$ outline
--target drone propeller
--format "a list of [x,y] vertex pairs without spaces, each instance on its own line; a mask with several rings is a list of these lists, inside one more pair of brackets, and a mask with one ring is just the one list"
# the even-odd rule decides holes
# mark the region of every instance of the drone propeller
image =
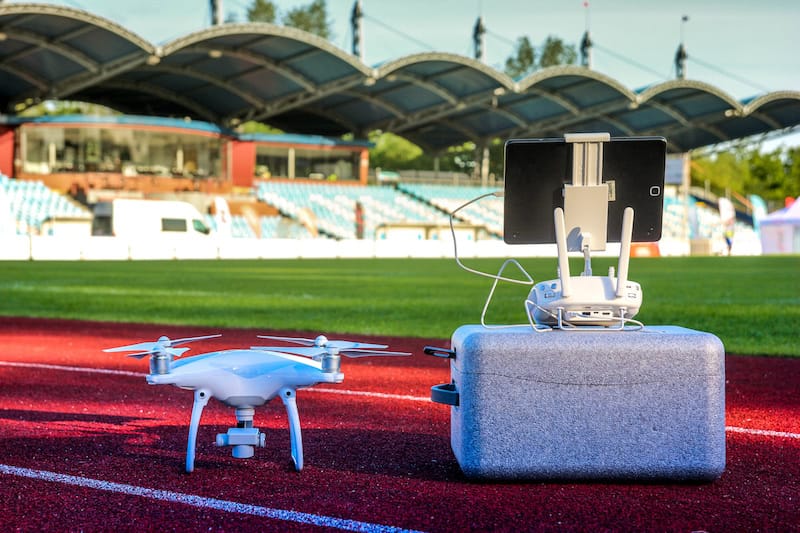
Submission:
[[165,336],[161,336],[156,342],[143,342],[135,344],[112,348],[102,350],[105,352],[119,352],[132,351],[137,353],[128,354],[128,357],[132,357],[140,359],[148,355],[165,354],[175,357],[179,357],[190,348],[175,348],[179,345],[222,336],[220,334],[185,338],[172,340]]
[[250,349],[273,351],[308,356],[314,358],[330,354],[334,355],[338,354],[353,358],[371,356],[407,356],[412,354],[404,352],[381,351],[387,347],[387,345],[340,340],[330,340],[322,334],[314,339],[258,335],[259,338],[284,341],[303,345],[303,347],[265,347],[255,346]]
[[322,334],[314,339],[288,337],[258,335],[259,338],[269,339],[295,343],[310,347],[321,348],[335,348],[340,350],[351,349],[384,349],[388,347],[387,345],[338,340],[330,340]]
[[408,356],[412,354],[405,352],[381,351],[371,349],[349,348],[340,349],[333,347],[278,347],[254,346],[250,348],[254,350],[275,351],[289,354],[302,355],[312,357],[319,357],[329,353],[343,355],[353,358],[372,356]]

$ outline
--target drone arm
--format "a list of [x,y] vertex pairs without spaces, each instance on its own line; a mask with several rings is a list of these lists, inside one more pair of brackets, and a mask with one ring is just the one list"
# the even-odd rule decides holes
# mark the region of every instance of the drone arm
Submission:
[[207,404],[211,395],[206,389],[197,389],[194,394],[194,402],[192,410],[187,446],[186,465],[186,471],[191,473],[194,469],[194,464],[196,445],[196,440],[201,416],[204,408]]
[[297,471],[301,471],[303,467],[303,460],[302,437],[299,416],[296,401],[296,390],[285,387],[280,390],[280,396],[286,408],[288,417],[291,443],[291,454]]

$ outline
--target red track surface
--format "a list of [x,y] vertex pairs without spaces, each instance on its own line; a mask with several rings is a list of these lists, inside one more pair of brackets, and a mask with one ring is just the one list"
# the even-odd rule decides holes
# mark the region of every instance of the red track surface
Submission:
[[[780,531],[797,530],[800,523],[800,359],[727,356],[727,470],[717,482],[706,484],[566,483],[479,483],[464,479],[449,447],[449,408],[425,401],[432,385],[450,380],[447,362],[421,355],[424,344],[447,345],[446,341],[391,338],[372,339],[415,354],[409,358],[375,358],[344,361],[345,383],[324,388],[403,395],[407,398],[336,394],[312,389],[297,392],[305,449],[305,469],[298,474],[291,465],[287,424],[282,404],[275,401],[257,410],[255,424],[267,434],[267,444],[251,460],[238,460],[213,445],[214,436],[235,424],[232,410],[212,400],[204,414],[198,440],[196,471],[187,475],[183,469],[192,393],[171,387],[150,387],[144,381],[148,363],[100,351],[104,348],[167,336],[176,337],[215,333],[206,329],[0,318],[0,530],[309,530],[320,525],[367,530],[385,526],[435,531],[492,530],[634,530]],[[260,331],[226,330],[222,338],[193,345],[193,353],[251,345]],[[80,372],[62,367],[121,370],[143,374]]]

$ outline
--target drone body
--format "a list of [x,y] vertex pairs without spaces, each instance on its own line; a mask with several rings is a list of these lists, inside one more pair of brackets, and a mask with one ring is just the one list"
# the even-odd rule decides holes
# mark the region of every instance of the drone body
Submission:
[[321,372],[321,362],[304,357],[256,349],[240,349],[206,353],[174,361],[169,372],[164,374],[152,373],[146,377],[148,384],[159,385],[170,384],[181,388],[195,390],[203,389],[223,403],[234,408],[260,406],[274,398],[283,387],[298,388],[307,387],[321,382],[332,383],[340,383],[344,376],[341,372]]
[[379,351],[387,346],[345,341],[329,341],[323,336],[312,339],[276,337],[261,337],[306,345],[306,347],[259,347],[211,352],[175,361],[188,348],[174,348],[178,345],[219,336],[218,335],[171,340],[164,336],[154,343],[143,343],[104,350],[108,352],[135,351],[132,357],[151,356],[150,366],[151,372],[145,379],[152,385],[172,385],[195,392],[187,445],[186,472],[193,472],[197,435],[202,411],[212,397],[236,410],[237,426],[216,437],[217,446],[232,446],[232,456],[239,458],[253,457],[255,447],[264,447],[265,435],[252,425],[255,409],[279,395],[286,408],[289,422],[292,458],[298,472],[303,466],[302,437],[296,401],[296,390],[322,383],[342,383],[344,376],[340,371],[340,353],[352,357],[376,355],[411,355],[407,353]]

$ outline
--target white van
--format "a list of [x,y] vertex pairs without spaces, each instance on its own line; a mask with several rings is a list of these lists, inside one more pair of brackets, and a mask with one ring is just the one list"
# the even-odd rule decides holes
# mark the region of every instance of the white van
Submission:
[[177,201],[126,199],[115,199],[110,202],[99,202],[95,205],[92,234],[96,236],[114,236],[128,239],[161,236],[207,237],[211,232],[210,228],[204,223],[202,214],[189,202]]

